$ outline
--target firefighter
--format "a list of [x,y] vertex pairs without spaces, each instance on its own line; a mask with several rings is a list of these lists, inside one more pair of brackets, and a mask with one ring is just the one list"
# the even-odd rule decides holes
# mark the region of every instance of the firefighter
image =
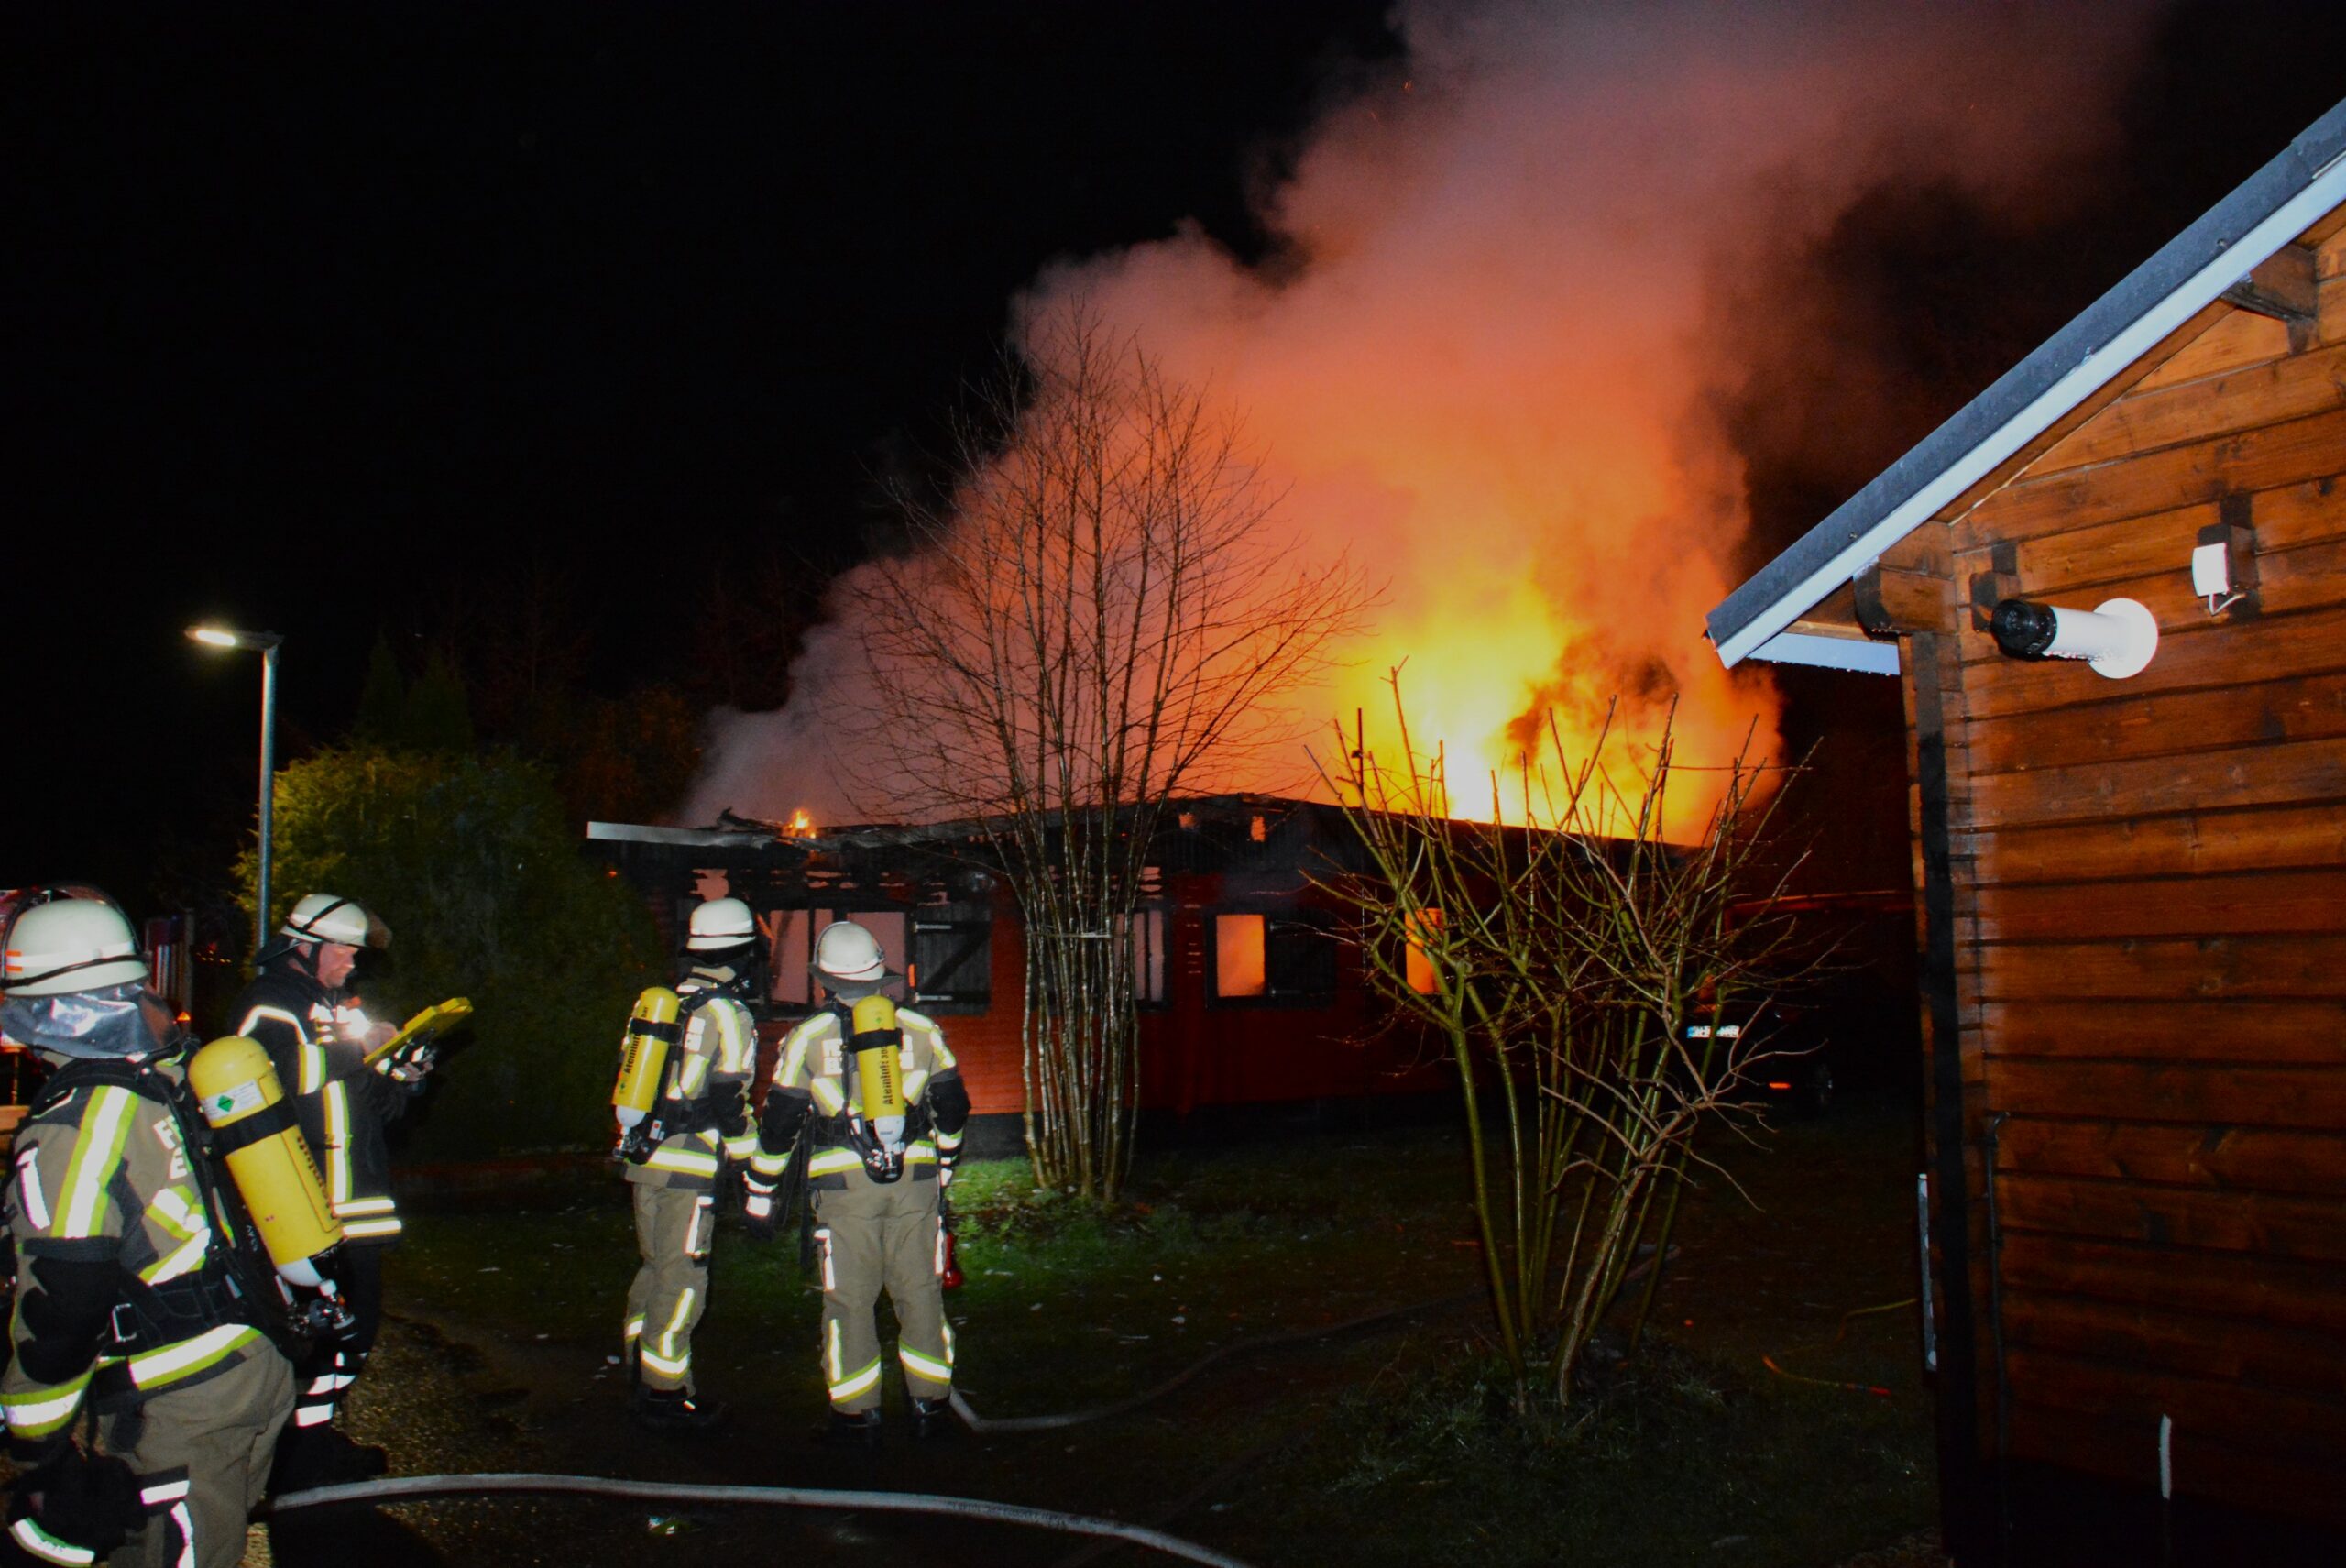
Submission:
[[938,1201],[959,1162],[970,1102],[940,1027],[924,1014],[888,1003],[884,992],[902,976],[887,969],[879,941],[861,925],[841,920],[822,929],[811,967],[827,1003],[793,1030],[782,1047],[763,1112],[760,1150],[745,1180],[752,1234],[772,1235],[771,1202],[804,1124],[811,1120],[806,1171],[816,1217],[824,1295],[819,1353],[832,1410],[827,1434],[834,1441],[871,1447],[879,1442],[882,1361],[873,1310],[884,1287],[899,1324],[898,1354],[919,1440],[948,1431],[954,1339],[942,1302],[943,1243]]
[[[39,1561],[232,1568],[243,1555],[248,1515],[263,1495],[272,1447],[293,1403],[293,1373],[263,1328],[259,1275],[236,1250],[237,1226],[185,1077],[188,1037],[146,985],[148,974],[123,913],[100,898],[60,897],[25,909],[6,934],[0,1026],[54,1069],[16,1136],[5,1214],[18,1260],[10,1361],[0,1391],[17,1480],[7,1530],[16,1549]],[[76,1444],[71,1434],[85,1410],[94,1413],[95,1449]]]
[[297,1369],[301,1388],[293,1418],[280,1450],[276,1483],[280,1490],[378,1476],[389,1467],[381,1447],[356,1442],[334,1424],[372,1350],[382,1318],[382,1254],[399,1236],[402,1224],[389,1190],[386,1125],[400,1114],[428,1067],[365,1065],[365,1053],[395,1032],[392,1025],[369,1019],[349,989],[359,951],[388,948],[391,932],[376,916],[351,899],[314,892],[298,901],[274,939],[256,954],[257,975],[232,1007],[233,1033],[255,1039],[266,1049],[322,1173],[330,1208],[343,1227],[347,1247],[338,1273],[353,1322],[339,1337],[315,1341]]
[[628,1165],[641,1263],[629,1291],[623,1333],[633,1385],[631,1413],[636,1423],[652,1431],[688,1431],[710,1428],[724,1419],[724,1406],[697,1398],[691,1357],[691,1335],[706,1307],[716,1198],[727,1158],[745,1162],[757,1150],[757,1129],[747,1105],[747,1091],[755,1072],[757,1040],[747,1000],[754,993],[756,926],[749,905],[737,897],[704,901],[689,916],[685,975],[676,987],[675,1047],[658,1071],[658,1091],[647,1117],[623,1128],[620,1148]]

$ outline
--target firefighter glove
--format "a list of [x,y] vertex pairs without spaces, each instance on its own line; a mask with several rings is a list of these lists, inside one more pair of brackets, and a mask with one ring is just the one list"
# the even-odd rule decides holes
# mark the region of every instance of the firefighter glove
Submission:
[[745,1174],[743,1185],[743,1210],[745,1227],[751,1240],[761,1243],[773,1241],[776,1234],[775,1187]]
[[745,1085],[729,1081],[713,1085],[708,1092],[707,1114],[713,1127],[727,1138],[740,1137],[748,1128]]
[[70,1443],[50,1459],[18,1477],[8,1516],[10,1543],[34,1562],[74,1563],[109,1556],[143,1522],[146,1512],[137,1477],[126,1463],[111,1455],[91,1454]]

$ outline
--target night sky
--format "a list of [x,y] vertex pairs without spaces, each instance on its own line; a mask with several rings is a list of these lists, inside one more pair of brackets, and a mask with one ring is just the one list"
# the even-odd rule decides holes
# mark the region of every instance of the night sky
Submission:
[[[1015,293],[1051,260],[1160,236],[1189,219],[1250,259],[1265,246],[1248,203],[1328,93],[1396,56],[1380,3],[1173,5],[95,6],[9,4],[0,15],[8,238],[0,247],[9,685],[10,781],[0,834],[0,883],[90,875],[131,897],[216,876],[250,808],[258,662],[201,653],[181,630],[207,617],[285,633],[283,754],[342,732],[378,634],[410,658],[458,611],[483,616],[533,570],[559,573],[590,639],[583,677],[603,690],[685,675],[694,602],[711,575],[775,569],[815,585],[886,537],[872,479],[922,450],[961,382],[989,365]],[[1950,321],[1985,324],[1957,351],[1913,367],[1917,407],[1861,439],[1821,445],[1752,429],[1754,496],[1764,542],[1797,532],[2279,147],[2340,93],[2338,6],[2178,6],[2137,81],[2104,200],[1998,235],[2000,216],[1897,204],[1854,214],[1831,258],[1777,258],[1781,268],[1824,267],[1822,328],[1878,336],[1842,293],[1926,236]]]
[[5,246],[7,568],[17,686],[8,729],[20,743],[0,844],[0,883],[91,873],[138,890],[159,828],[175,856],[217,856],[223,827],[250,817],[258,662],[202,653],[181,632],[205,617],[284,632],[282,751],[348,724],[374,638],[433,636],[450,598],[558,565],[594,637],[586,674],[608,687],[677,673],[695,594],[707,576],[763,561],[818,577],[867,550],[873,475],[927,442],[961,382],[991,366],[1016,290],[1054,257],[1162,236],[1187,216],[1243,250],[1258,244],[1244,193],[1347,61],[1392,52],[1378,5],[1321,0],[1166,5],[547,5],[112,8],[11,5],[0,37],[12,236]]

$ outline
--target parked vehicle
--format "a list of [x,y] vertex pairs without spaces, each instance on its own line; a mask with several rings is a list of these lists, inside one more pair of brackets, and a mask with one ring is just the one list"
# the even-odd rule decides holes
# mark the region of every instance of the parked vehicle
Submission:
[[1699,1057],[1703,1047],[1716,1038],[1749,1064],[1742,1096],[1807,1116],[1822,1115],[1832,1104],[1836,1083],[1832,1042],[1815,1030],[1817,1015],[1813,1009],[1772,1002],[1727,1021],[1688,1025],[1684,1033],[1690,1051]]

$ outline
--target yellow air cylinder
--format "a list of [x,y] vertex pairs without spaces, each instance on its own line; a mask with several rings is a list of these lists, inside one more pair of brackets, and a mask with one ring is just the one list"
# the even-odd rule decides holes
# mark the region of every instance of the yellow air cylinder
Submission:
[[656,1104],[669,1047],[682,1036],[678,1021],[681,1004],[677,992],[664,986],[646,987],[640,995],[623,1036],[620,1066],[611,1100],[620,1126],[632,1129],[647,1116]]
[[314,1162],[264,1047],[248,1037],[228,1036],[205,1045],[189,1062],[187,1076],[234,1183],[254,1222],[271,1261],[293,1283],[314,1288],[321,1278],[312,1260],[343,1241],[343,1230],[330,1208]]
[[855,1052],[860,1106],[865,1118],[879,1126],[885,1118],[896,1118],[898,1126],[907,1113],[900,1056],[902,1037],[893,1000],[875,994],[855,1002],[852,1012],[853,1036],[850,1044]]

